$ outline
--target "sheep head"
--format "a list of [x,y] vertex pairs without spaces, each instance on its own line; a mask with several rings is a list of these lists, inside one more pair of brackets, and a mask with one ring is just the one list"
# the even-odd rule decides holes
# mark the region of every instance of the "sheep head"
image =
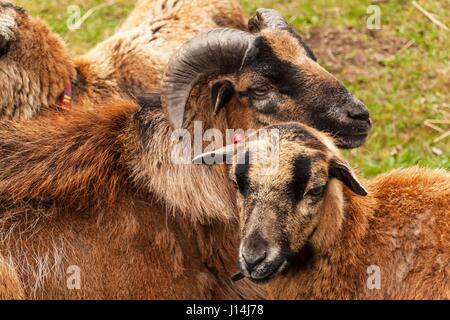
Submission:
[[[198,156],[206,160],[212,153],[216,159],[225,159],[230,152],[234,152],[233,163],[230,173],[230,178],[236,186],[241,225],[241,243],[239,255],[239,262],[243,274],[256,282],[266,282],[282,272],[291,260],[297,258],[307,259],[313,257],[308,254],[329,247],[343,222],[343,186],[357,195],[366,196],[367,192],[328,136],[314,129],[298,123],[287,123],[271,126],[263,129],[243,142],[243,148],[228,146],[218,150]],[[278,133],[276,140],[269,134],[272,129]]]
[[73,63],[66,53],[64,44],[58,36],[52,33],[44,22],[28,15],[25,10],[8,2],[0,1],[0,118],[19,119],[30,118],[42,110],[58,104],[59,97],[75,75],[75,69]]
[[[241,129],[256,128],[271,124],[288,121],[299,121],[336,136],[339,147],[346,148],[358,147],[364,143],[371,128],[369,113],[365,106],[347,90],[345,86],[318,64],[312,52],[298,35],[296,35],[280,15],[272,10],[257,10],[257,17],[250,20],[250,29],[253,33],[229,29],[216,29],[200,35],[187,42],[171,59],[163,82],[163,103],[170,119],[176,128],[189,126],[189,122],[205,114],[214,115],[225,115],[230,126]],[[210,100],[208,106],[198,109],[205,97]]]

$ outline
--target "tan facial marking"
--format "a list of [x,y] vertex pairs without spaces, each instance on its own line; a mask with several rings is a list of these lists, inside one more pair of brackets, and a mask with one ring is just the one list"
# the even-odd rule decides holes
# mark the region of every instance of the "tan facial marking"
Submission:
[[337,83],[337,79],[320,65],[308,57],[306,51],[290,33],[286,31],[273,30],[269,30],[261,33],[274,51],[276,56],[285,61],[297,66],[304,73],[308,75],[308,78],[315,82],[324,82]]
[[282,60],[291,62],[303,62],[308,59],[307,54],[305,50],[299,43],[288,31],[280,30],[274,30],[268,29],[261,32],[260,35],[264,37],[266,41],[267,41],[277,57],[278,57]]

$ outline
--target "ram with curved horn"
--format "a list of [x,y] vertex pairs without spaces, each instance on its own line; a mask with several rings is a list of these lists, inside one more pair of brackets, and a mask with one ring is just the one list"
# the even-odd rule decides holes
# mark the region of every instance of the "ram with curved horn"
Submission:
[[163,82],[163,96],[168,115],[175,128],[191,126],[193,120],[200,120],[211,124],[215,123],[214,117],[224,117],[232,128],[248,129],[280,121],[302,121],[318,129],[336,136],[339,147],[346,148],[358,147],[366,140],[371,124],[367,108],[347,90],[345,86],[317,63],[311,50],[275,10],[258,9],[256,17],[250,19],[252,33],[230,29],[216,29],[200,35],[186,43],[171,60]]

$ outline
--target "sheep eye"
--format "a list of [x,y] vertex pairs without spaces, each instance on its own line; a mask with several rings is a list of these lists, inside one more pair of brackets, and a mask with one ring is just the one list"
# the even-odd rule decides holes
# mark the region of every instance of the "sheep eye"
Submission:
[[269,86],[261,86],[263,87],[254,88],[249,91],[251,91],[253,96],[257,98],[264,98],[270,91],[271,87]]
[[322,195],[323,194],[325,190],[325,186],[319,186],[321,187],[317,187],[310,189],[307,193],[307,195],[314,197],[318,197]]

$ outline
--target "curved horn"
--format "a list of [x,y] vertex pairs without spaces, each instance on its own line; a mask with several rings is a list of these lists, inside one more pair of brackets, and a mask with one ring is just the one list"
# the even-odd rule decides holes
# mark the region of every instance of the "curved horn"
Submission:
[[248,26],[250,33],[257,33],[267,28],[289,30],[291,30],[291,28],[285,20],[284,18],[277,10],[261,8],[256,10],[256,15],[249,20]]
[[246,59],[255,49],[254,42],[256,38],[255,36],[243,31],[230,29],[215,29],[208,32],[201,34],[184,44],[181,48],[169,61],[169,66],[164,78],[162,92],[163,90],[163,104],[167,109],[168,116],[175,128],[179,128],[183,126],[185,108],[187,101],[194,86],[200,79],[214,74],[227,73],[232,73],[241,69]]

